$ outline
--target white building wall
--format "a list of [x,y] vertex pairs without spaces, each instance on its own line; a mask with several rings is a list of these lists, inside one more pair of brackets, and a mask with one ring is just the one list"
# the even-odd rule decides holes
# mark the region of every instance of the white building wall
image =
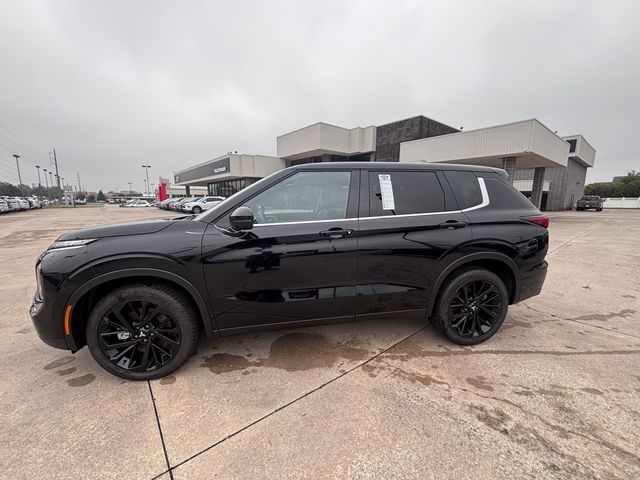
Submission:
[[567,166],[568,144],[536,120],[533,119],[504,125],[404,142],[400,146],[400,162],[412,162],[416,161],[431,162],[467,163],[502,167],[502,158],[513,156],[518,158],[517,168],[530,168],[538,166]]
[[335,153],[347,155],[375,151],[375,127],[359,127],[348,129],[324,123],[318,123],[277,137],[277,156],[284,158],[300,158],[315,152]]

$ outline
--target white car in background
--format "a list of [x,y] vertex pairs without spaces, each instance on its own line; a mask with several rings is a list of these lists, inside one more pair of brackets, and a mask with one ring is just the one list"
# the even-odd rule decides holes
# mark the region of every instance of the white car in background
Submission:
[[0,213],[4,213],[9,211],[9,207],[7,201],[1,198],[0,199]]
[[215,196],[209,196],[205,197],[201,197],[195,200],[187,202],[181,206],[182,211],[191,213],[198,214],[205,210],[209,209],[216,205],[225,199],[225,197]]
[[28,201],[26,199],[19,197],[17,199],[19,205],[19,209],[25,211],[30,209],[30,205]]
[[133,200],[123,205],[125,207],[133,208],[146,207],[150,207],[151,205],[148,201],[144,200]]

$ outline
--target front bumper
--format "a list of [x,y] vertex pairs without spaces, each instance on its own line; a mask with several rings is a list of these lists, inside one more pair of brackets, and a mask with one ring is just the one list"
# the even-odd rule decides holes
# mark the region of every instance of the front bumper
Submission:
[[537,265],[529,271],[521,274],[520,291],[519,297],[515,303],[522,301],[537,295],[540,293],[546,277],[548,268],[548,263],[545,261]]
[[74,350],[73,346],[67,344],[67,338],[64,333],[63,316],[63,312],[54,313],[47,303],[35,296],[29,311],[30,315],[36,331],[39,337],[43,342],[52,347],[65,350]]

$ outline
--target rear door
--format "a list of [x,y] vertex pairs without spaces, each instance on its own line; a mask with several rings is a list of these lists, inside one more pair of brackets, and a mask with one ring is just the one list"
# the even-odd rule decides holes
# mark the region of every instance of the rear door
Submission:
[[440,271],[453,260],[462,256],[464,245],[472,238],[467,218],[460,210],[448,184],[440,172],[423,169],[410,170],[402,169],[375,170],[363,171],[360,205],[356,313],[358,319],[394,312],[423,314],[426,310],[429,293]]

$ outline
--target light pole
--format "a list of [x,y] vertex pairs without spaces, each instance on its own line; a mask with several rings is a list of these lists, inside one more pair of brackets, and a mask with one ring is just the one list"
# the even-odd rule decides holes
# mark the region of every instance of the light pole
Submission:
[[128,182],[129,188],[129,194],[133,193],[132,192],[132,182]]
[[43,168],[45,180],[46,186],[47,192],[49,188],[48,184],[47,171],[47,169],[46,168]]
[[23,188],[22,183],[21,176],[20,172],[18,159],[20,158],[20,155],[16,154],[11,155],[16,159],[16,163],[18,175],[20,191],[21,192],[21,196],[24,196]]
[[148,196],[148,191],[147,180],[145,179],[143,179],[143,181],[145,192],[145,196]]
[[142,165],[143,168],[145,168],[146,176],[146,193],[147,197],[149,193],[148,190],[149,182],[148,173],[148,169],[151,168],[151,165]]
[[40,168],[42,168],[38,165],[36,165],[36,167],[38,174],[38,181],[39,179],[38,186],[40,190],[41,188],[41,183]]
[[[53,174],[51,170],[48,172],[50,179],[50,183],[52,189],[54,184],[53,179]],[[49,190],[49,196],[51,200],[51,190]]]

